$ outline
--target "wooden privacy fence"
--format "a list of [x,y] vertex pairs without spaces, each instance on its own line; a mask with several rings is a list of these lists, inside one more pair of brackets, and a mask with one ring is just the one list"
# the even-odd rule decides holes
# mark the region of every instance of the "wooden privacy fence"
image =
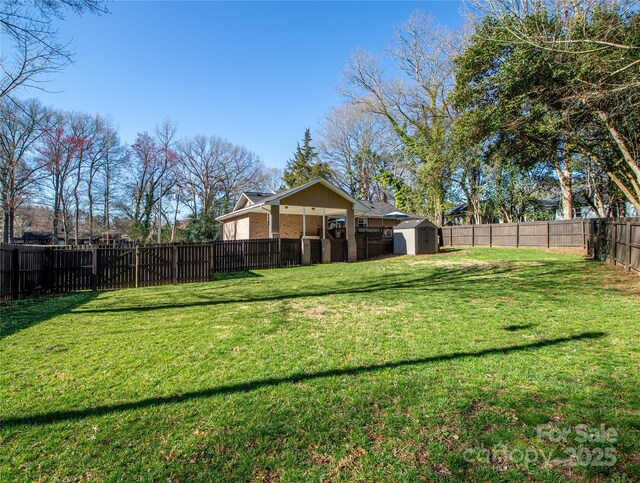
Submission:
[[451,226],[441,227],[441,242],[444,247],[451,246],[518,247],[547,248],[582,248],[588,250],[589,255],[598,260],[625,267],[629,271],[640,271],[640,218],[621,218],[617,219],[582,219],[559,221]]
[[441,228],[442,246],[454,246],[458,245],[467,246],[523,247],[551,248],[570,247],[585,247],[587,230],[588,220],[569,220],[567,221],[558,221],[523,223],[488,224],[478,225],[468,225],[445,227]]
[[284,267],[301,264],[301,245],[298,239],[262,239],[256,240],[223,241],[191,244],[171,244],[92,247],[56,247],[0,245],[0,300],[16,299],[35,294],[60,293],[84,290],[115,289],[203,281],[208,281],[213,273]]
[[393,254],[393,237],[384,236],[382,231],[376,233],[370,232],[356,234],[357,256],[358,261],[390,254]]
[[598,260],[622,267],[628,271],[640,273],[640,218],[622,218],[620,219],[598,219],[590,222],[589,238],[587,246],[589,255]]

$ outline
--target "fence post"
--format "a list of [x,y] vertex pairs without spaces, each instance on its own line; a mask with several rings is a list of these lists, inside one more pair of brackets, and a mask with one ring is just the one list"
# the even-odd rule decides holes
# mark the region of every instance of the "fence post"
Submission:
[[627,228],[627,264],[626,262],[627,267],[627,271],[631,272],[632,252],[632,235],[631,231],[632,229],[631,222],[629,221],[628,220],[626,224]]
[[278,251],[277,256],[277,266],[278,268],[282,267],[282,241],[280,237],[278,237],[277,240],[278,245],[277,248]]
[[139,284],[139,249],[138,245],[136,245],[135,250],[135,261],[134,259],[135,267],[135,287],[138,288]]
[[582,223],[582,233],[581,231],[582,237],[582,241],[583,249],[587,248],[586,247],[586,240],[585,231],[586,233],[585,226],[585,221],[583,218]]
[[550,247],[550,223],[548,220],[546,223],[546,248],[549,249]]
[[520,223],[518,221],[516,224],[516,248],[520,247],[519,246],[520,227]]
[[471,238],[472,238],[471,242],[471,246],[474,247],[475,245],[475,225],[471,225]]
[[596,254],[595,239],[595,230],[597,225],[597,221],[590,221],[589,224],[589,255],[593,256],[595,258]]
[[489,224],[489,247],[492,247],[492,224]]
[[612,227],[612,236],[611,251],[610,256],[612,260],[612,265],[614,266],[616,265],[617,251],[617,228],[616,219],[614,218],[611,223]]
[[15,248],[12,253],[12,297],[15,301],[19,298],[20,290],[20,253],[19,248]]
[[174,244],[172,247],[172,283],[177,285],[178,281],[178,246]]
[[210,259],[209,262],[209,279],[211,279],[212,273],[213,275],[215,269],[214,265],[215,255],[215,247],[214,242],[212,241],[209,248]]
[[214,241],[212,244],[212,254],[213,252],[212,269],[215,274],[218,270],[218,258],[217,258],[219,251],[219,247],[224,245],[224,241]]
[[42,285],[43,293],[45,294],[49,293],[50,289],[50,274],[51,270],[50,267],[51,263],[50,248],[45,246],[43,253],[43,263],[42,268],[43,272],[42,281]]
[[364,237],[365,243],[365,259],[369,259],[369,243],[368,234],[365,233]]
[[91,290],[95,291],[97,290],[98,268],[98,248],[92,248],[92,261],[91,284]]

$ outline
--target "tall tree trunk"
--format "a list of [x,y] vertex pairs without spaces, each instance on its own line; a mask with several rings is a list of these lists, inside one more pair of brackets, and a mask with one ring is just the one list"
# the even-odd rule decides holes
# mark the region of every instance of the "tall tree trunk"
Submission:
[[56,178],[54,185],[54,202],[53,217],[52,234],[55,242],[57,243],[59,231],[59,224],[61,215],[60,212],[60,201],[59,182]]
[[625,161],[635,177],[636,184],[640,184],[640,165],[637,159],[635,159],[625,141],[623,136],[617,130],[606,113],[602,111],[598,111],[598,115],[605,125],[621,152]]
[[160,192],[158,200],[158,207],[157,224],[158,222],[157,231],[157,243],[160,244],[161,242],[162,220],[162,192],[163,188],[162,179],[160,182],[160,188],[159,192]]
[[94,221],[93,212],[93,197],[92,193],[93,179],[94,174],[90,174],[88,182],[87,196],[88,200],[88,216],[89,234],[92,244],[93,240],[94,229],[93,225]]
[[566,162],[563,167],[558,159],[554,164],[554,168],[558,178],[561,190],[561,204],[564,220],[571,220],[573,217],[573,205],[572,182],[572,171],[566,166]]
[[9,232],[9,212],[7,207],[5,207],[3,211],[4,211],[3,228],[3,243],[10,243]]
[[80,214],[79,216],[80,210],[79,197],[78,188],[78,184],[74,189],[75,212],[74,217],[75,244],[75,245],[79,245],[79,232]]
[[173,219],[173,222],[171,230],[171,240],[172,244],[174,242],[177,224],[177,220],[179,207],[179,197],[180,195],[179,190],[176,194],[176,202]]
[[15,217],[15,208],[12,204],[9,208],[9,213],[8,234],[8,239],[10,243],[14,243],[14,239]]
[[109,153],[107,149],[105,160],[105,196],[104,200],[103,223],[104,228],[106,231],[106,240],[107,244],[109,243],[110,227],[110,178]]

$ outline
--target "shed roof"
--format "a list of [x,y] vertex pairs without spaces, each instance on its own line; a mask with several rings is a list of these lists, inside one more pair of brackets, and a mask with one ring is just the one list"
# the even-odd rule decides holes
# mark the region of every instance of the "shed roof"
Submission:
[[403,221],[396,226],[393,230],[413,229],[424,226],[428,226],[432,227],[437,228],[435,224],[431,223],[430,221],[425,218],[415,219],[407,220]]

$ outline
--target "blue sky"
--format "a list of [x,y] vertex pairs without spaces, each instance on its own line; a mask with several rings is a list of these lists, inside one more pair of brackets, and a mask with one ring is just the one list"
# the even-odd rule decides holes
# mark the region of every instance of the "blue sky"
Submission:
[[255,151],[268,166],[284,167],[307,126],[314,132],[325,111],[343,101],[335,91],[342,71],[356,47],[380,52],[392,39],[393,28],[418,9],[431,13],[438,22],[456,28],[461,22],[459,15],[460,3],[455,1],[417,2],[127,2],[110,3],[110,14],[103,16],[69,16],[59,27],[63,38],[72,40],[75,63],[56,75],[46,88],[52,93],[30,92],[29,96],[41,98],[45,104],[63,109],[106,114],[119,126],[122,140],[131,144],[137,132],[153,131],[155,125],[167,117],[177,122],[180,136],[200,134],[221,136]]

